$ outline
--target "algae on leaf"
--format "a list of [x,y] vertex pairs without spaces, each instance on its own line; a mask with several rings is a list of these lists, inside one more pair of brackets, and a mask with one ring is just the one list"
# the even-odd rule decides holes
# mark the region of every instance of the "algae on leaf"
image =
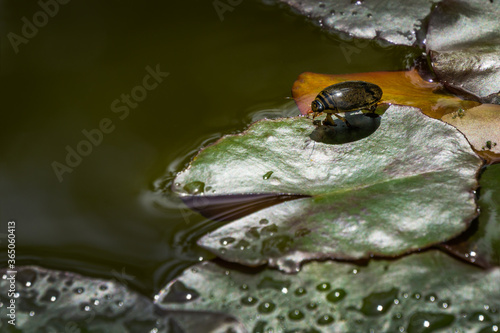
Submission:
[[[477,175],[482,163],[462,134],[452,126],[424,115],[415,107],[391,106],[382,117],[379,128],[371,135],[358,141],[337,145],[312,141],[309,136],[316,128],[310,119],[300,117],[256,122],[244,133],[224,137],[215,144],[201,151],[188,168],[179,174],[174,181],[174,192],[187,197],[193,196],[184,190],[187,183],[202,182],[212,190],[201,195],[207,197],[221,195],[244,195],[264,193],[306,195],[310,197],[284,202],[261,210],[226,225],[201,238],[198,243],[225,260],[253,266],[267,263],[288,272],[297,271],[302,261],[327,258],[350,259],[368,258],[372,255],[396,256],[445,241],[463,232],[477,215],[474,191],[477,186]],[[268,171],[273,171],[272,177],[264,179]],[[233,240],[229,243],[223,241],[229,237]]]
[[[187,269],[179,278],[173,281],[162,290],[155,304],[167,310],[181,310],[230,314],[242,323],[248,332],[469,332],[496,332],[500,327],[500,292],[498,288],[500,270],[496,268],[488,272],[457,260],[437,251],[428,251],[424,253],[410,255],[396,260],[371,260],[366,266],[328,261],[307,263],[299,274],[289,275],[270,269],[252,273],[245,273],[209,262],[204,262]],[[170,302],[168,298],[175,283],[181,283],[201,295],[190,302]]]

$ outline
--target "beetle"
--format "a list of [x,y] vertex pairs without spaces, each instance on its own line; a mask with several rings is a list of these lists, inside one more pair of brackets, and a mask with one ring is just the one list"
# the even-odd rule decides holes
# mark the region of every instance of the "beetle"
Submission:
[[323,112],[327,114],[326,119],[323,124],[328,124],[335,126],[334,122],[331,116],[332,114],[343,121],[346,125],[350,127],[350,125],[345,118],[339,115],[338,112],[344,112],[360,110],[367,110],[371,115],[375,115],[375,111],[378,103],[381,99],[383,93],[381,88],[377,85],[369,82],[361,81],[345,81],[327,87],[320,92],[313,101],[311,105],[311,111],[308,113],[313,113],[313,119]]

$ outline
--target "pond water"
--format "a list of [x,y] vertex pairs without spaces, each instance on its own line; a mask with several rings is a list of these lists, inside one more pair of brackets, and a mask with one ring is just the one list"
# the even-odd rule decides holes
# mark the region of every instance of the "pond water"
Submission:
[[[290,100],[292,83],[304,71],[327,73],[347,73],[407,69],[420,52],[410,48],[346,41],[331,37],[284,8],[247,0],[219,16],[211,1],[71,1],[59,7],[57,12],[29,38],[14,47],[7,37],[9,31],[21,36],[25,18],[31,22],[41,8],[37,3],[6,0],[2,3],[1,79],[3,128],[1,132],[0,186],[2,194],[0,217],[2,233],[6,233],[8,220],[16,220],[17,264],[33,264],[107,278],[122,273],[134,288],[151,295],[186,267],[210,255],[196,246],[196,239],[215,224],[177,205],[175,200],[159,200],[154,187],[169,181],[173,173],[181,170],[198,149],[225,134],[241,131],[254,119],[279,112],[298,113]],[[6,243],[3,238],[0,245],[4,251]]]

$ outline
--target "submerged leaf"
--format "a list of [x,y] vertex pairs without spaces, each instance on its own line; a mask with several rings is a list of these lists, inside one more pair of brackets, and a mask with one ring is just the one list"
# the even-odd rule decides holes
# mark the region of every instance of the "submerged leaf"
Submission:
[[440,2],[430,17],[427,39],[427,49],[430,53],[432,61],[432,66],[439,80],[453,90],[486,103],[500,103],[500,1],[470,0],[447,0]]
[[[473,190],[477,187],[476,177],[482,163],[461,133],[451,126],[423,115],[419,110],[411,107],[391,106],[381,119],[380,126],[372,135],[358,141],[337,145],[313,141],[309,138],[316,129],[311,120],[303,117],[256,122],[242,134],[227,136],[202,151],[186,170],[178,174],[173,191],[186,196],[185,184],[202,181],[220,195],[245,195],[251,193],[286,193],[307,195],[312,197],[285,202],[259,211],[229,224],[200,239],[199,244],[227,260],[252,265],[270,264],[286,271],[296,271],[302,261],[321,258],[360,259],[375,254],[385,256],[395,256],[447,240],[464,231],[477,213]],[[264,179],[268,171],[273,171],[272,177]],[[231,244],[223,241],[228,237],[233,238]]]
[[[249,332],[452,332],[459,328],[461,332],[496,332],[500,326],[500,291],[498,287],[500,272],[498,268],[487,272],[456,260],[438,251],[429,251],[425,253],[411,255],[394,261],[370,261],[368,265],[361,267],[350,263],[326,262],[309,262],[297,275],[286,275],[270,269],[251,274],[218,266],[210,262],[201,263],[185,271],[176,281],[172,282],[160,293],[157,304],[167,310],[180,310],[227,313],[238,319]],[[173,285],[179,281],[200,293],[200,297],[190,303],[172,303],[165,300]]]
[[461,109],[467,109],[479,105],[478,102],[463,100],[444,91],[441,84],[424,81],[415,69],[410,71],[382,72],[376,72],[349,74],[321,74],[306,72],[299,75],[292,88],[292,95],[296,102],[302,114],[307,114],[311,109],[311,103],[320,91],[333,84],[345,81],[354,80],[368,81],[376,84],[382,88],[383,94],[381,103],[408,105],[417,107],[421,109],[423,113],[431,117],[439,119],[445,114]]
[[416,44],[418,31],[422,28],[422,21],[429,15],[432,5],[438,0],[420,0],[406,1],[400,0],[396,1],[378,0],[326,0],[319,2],[315,0],[279,0],[308,18],[318,25],[332,33],[344,33],[357,38],[374,39],[380,39],[394,44],[405,45],[411,45]]
[[[167,333],[180,332],[195,332],[202,324],[209,332],[210,328],[215,332],[228,332],[227,329],[232,329],[235,333],[245,331],[235,319],[226,314],[205,314],[185,312],[180,313],[172,312],[167,314],[156,306],[152,300],[126,287],[125,282],[125,272],[117,273],[115,278],[111,280],[92,278],[69,272],[51,270],[35,266],[17,267],[17,273],[4,269],[0,270],[0,290],[5,291],[12,289],[20,296],[13,298],[3,291],[0,295],[0,317],[0,331],[9,332],[41,332],[118,332],[122,333],[149,332]],[[9,316],[11,300],[14,300],[14,316]],[[13,319],[16,325],[6,322]]]
[[464,134],[478,154],[490,163],[500,163],[500,105],[490,104],[484,104],[467,110],[462,110],[443,116],[442,120],[454,126]]

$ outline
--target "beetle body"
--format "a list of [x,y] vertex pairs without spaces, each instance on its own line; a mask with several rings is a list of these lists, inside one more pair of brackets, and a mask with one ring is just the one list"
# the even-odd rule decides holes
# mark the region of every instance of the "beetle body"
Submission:
[[346,81],[329,86],[319,93],[311,104],[311,108],[313,115],[313,119],[323,112],[327,113],[327,118],[325,122],[334,125],[331,113],[345,122],[349,127],[349,123],[341,116],[336,113],[340,112],[344,112],[360,110],[365,110],[374,114],[378,102],[382,99],[382,89],[377,85],[369,82],[361,81]]

